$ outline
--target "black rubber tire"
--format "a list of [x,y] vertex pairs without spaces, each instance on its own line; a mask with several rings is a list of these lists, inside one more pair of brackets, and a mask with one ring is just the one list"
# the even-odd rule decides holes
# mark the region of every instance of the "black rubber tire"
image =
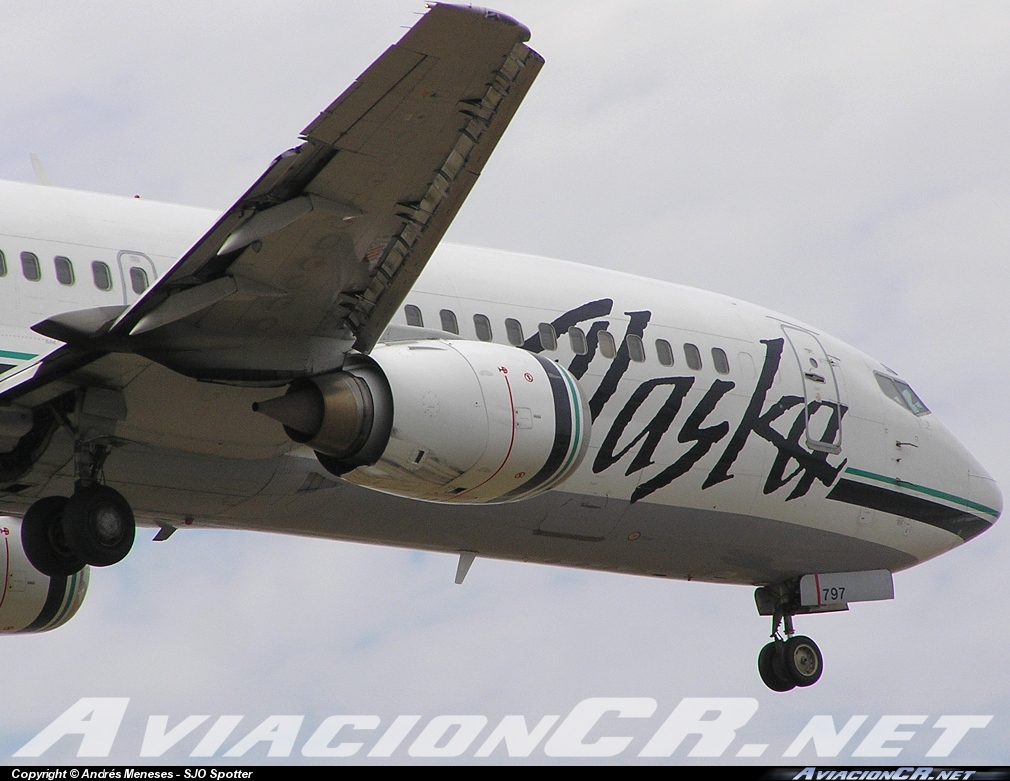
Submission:
[[823,671],[823,657],[818,647],[810,637],[800,636],[793,636],[786,641],[783,651],[783,666],[786,676],[798,686],[803,687],[812,685],[818,681]]
[[76,492],[67,502],[62,518],[63,531],[68,547],[85,562],[93,566],[102,567],[118,563],[129,553],[135,538],[135,519],[129,504],[123,496],[113,489],[100,485],[93,485]]
[[762,680],[769,689],[778,692],[784,692],[795,688],[796,684],[790,679],[785,676],[782,668],[781,657],[783,643],[779,641],[773,641],[764,646],[761,650],[758,657],[758,670]]
[[63,536],[62,517],[68,498],[59,496],[50,496],[38,500],[29,507],[21,523],[21,540],[23,549],[31,565],[39,572],[50,577],[68,577],[80,571],[85,565],[85,561],[72,552]]

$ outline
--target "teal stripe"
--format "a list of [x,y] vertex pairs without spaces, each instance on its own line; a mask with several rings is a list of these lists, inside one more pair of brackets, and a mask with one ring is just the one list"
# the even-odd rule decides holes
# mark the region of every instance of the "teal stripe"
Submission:
[[[580,397],[577,389],[572,382],[568,373],[559,367],[559,372],[569,387],[570,393],[570,402],[573,408],[573,436],[570,451],[564,464],[555,472],[553,476],[543,483],[543,490],[548,490],[553,488],[565,474],[580,449],[581,443],[580,439],[582,426],[581,415],[582,408],[579,402]],[[530,492],[526,492],[512,499],[517,500],[526,496]]]
[[968,499],[924,486],[851,467],[847,467],[844,472],[874,480],[948,501],[975,510],[983,512],[996,518],[1000,515],[999,511]]
[[38,356],[34,354],[19,352],[4,350],[0,350],[0,357],[18,360],[29,360]]
[[569,395],[573,410],[573,433],[571,449],[564,464],[545,485],[548,488],[553,488],[560,478],[565,475],[575,456],[579,451],[581,443],[581,406],[579,402],[580,397],[577,389],[573,384],[567,371],[559,367],[561,375],[570,389]]
[[67,592],[66,602],[62,609],[54,620],[49,623],[48,627],[55,627],[60,625],[73,603],[76,590],[79,573],[74,573],[71,577],[70,583]]

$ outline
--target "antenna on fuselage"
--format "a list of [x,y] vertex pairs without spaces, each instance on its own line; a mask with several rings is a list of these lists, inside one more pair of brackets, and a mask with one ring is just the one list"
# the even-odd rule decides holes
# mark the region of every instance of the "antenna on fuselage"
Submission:
[[30,153],[29,157],[31,162],[37,184],[45,186],[51,186],[52,183],[46,170],[38,155],[35,153]]

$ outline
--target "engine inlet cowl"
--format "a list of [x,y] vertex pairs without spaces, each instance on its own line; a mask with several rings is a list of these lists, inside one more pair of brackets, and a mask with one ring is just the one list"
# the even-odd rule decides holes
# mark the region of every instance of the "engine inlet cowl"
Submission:
[[292,440],[312,447],[324,468],[357,485],[404,497],[453,504],[483,504],[516,501],[541,494],[566,481],[580,467],[591,439],[591,413],[576,380],[563,366],[520,348],[491,343],[433,340],[377,345],[369,356],[349,356],[342,371],[297,381],[284,396],[254,405],[254,409],[282,423]]
[[[22,520],[7,518],[0,524],[1,546],[6,549],[6,579],[0,592],[0,634],[32,633],[50,631],[67,623],[81,607],[87,590],[91,568],[86,566],[78,572],[65,576],[49,576],[42,573],[33,565],[26,552],[22,532]],[[0,563],[0,573],[5,567]]]
[[343,474],[344,479],[361,486],[405,497],[454,504],[482,504],[516,501],[540,494],[566,481],[579,466],[590,442],[591,428],[589,409],[576,381],[566,369],[544,357],[516,347],[482,342],[428,340],[376,346],[370,356],[388,383],[394,416],[386,447],[375,463]]

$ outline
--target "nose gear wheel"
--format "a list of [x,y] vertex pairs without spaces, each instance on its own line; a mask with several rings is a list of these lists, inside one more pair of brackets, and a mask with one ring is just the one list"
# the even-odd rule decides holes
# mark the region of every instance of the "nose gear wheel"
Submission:
[[[811,686],[819,680],[823,671],[823,658],[820,650],[814,641],[808,637],[794,634],[793,615],[800,609],[796,600],[790,598],[790,591],[780,589],[772,615],[772,641],[764,646],[759,653],[757,665],[762,680],[769,689],[778,692],[785,692],[797,687]],[[758,589],[770,593],[772,589]]]
[[820,678],[823,668],[823,662],[820,650],[811,638],[803,636],[793,636],[784,642],[783,655],[783,667],[788,678],[798,686],[803,687],[813,685]]
[[781,641],[773,641],[764,646],[758,656],[758,669],[762,680],[769,689],[778,692],[784,692],[795,688],[796,684],[786,676],[782,662]]

